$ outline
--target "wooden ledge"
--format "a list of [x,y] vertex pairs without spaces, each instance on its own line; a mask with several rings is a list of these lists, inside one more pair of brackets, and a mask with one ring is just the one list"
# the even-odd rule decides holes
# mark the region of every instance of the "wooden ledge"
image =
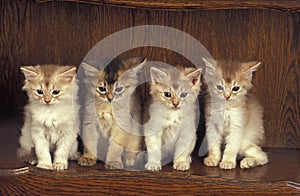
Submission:
[[[113,6],[131,8],[148,9],[171,10],[183,11],[184,10],[188,11],[195,10],[208,10],[231,9],[267,9],[280,11],[285,12],[300,12],[300,1],[298,0],[244,0],[245,1],[239,0],[186,0],[188,1],[180,0],[119,0],[58,0],[56,1],[74,2],[94,4],[103,5],[109,5]],[[54,0],[35,0],[39,3],[50,2]]]

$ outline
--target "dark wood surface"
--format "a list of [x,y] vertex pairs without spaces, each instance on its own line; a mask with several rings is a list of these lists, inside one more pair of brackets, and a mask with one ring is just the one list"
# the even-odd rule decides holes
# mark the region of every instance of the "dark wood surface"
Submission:
[[[186,10],[190,11],[193,10],[207,10],[230,9],[268,9],[287,12],[296,12],[300,10],[300,0],[287,0],[283,1],[279,0],[226,0],[168,0],[60,0],[58,1],[77,2],[94,4],[103,5],[110,5],[120,7],[132,8],[149,9],[175,10],[181,11]],[[52,0],[35,0],[40,3],[54,1]]]

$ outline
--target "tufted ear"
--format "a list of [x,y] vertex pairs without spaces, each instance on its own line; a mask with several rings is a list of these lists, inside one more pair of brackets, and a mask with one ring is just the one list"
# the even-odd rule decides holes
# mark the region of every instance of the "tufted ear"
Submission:
[[63,66],[62,69],[63,69],[62,73],[59,74],[59,76],[63,78],[66,82],[70,82],[73,81],[76,75],[76,67],[72,66]]
[[199,84],[200,80],[200,76],[201,76],[202,69],[198,68],[200,69],[197,69],[194,71],[186,75],[186,77],[192,86]]
[[204,61],[206,69],[205,71],[210,75],[213,75],[216,70],[217,70],[217,63],[214,59],[210,58],[202,58],[203,62]]
[[23,73],[26,79],[31,79],[37,76],[38,76],[39,73],[38,72],[34,66],[21,66],[20,69]]
[[153,83],[162,83],[164,78],[168,75],[163,71],[157,68],[153,67],[151,67],[150,70],[151,79]]
[[243,71],[246,75],[247,79],[251,81],[252,79],[253,72],[254,72],[260,67],[261,63],[262,62],[252,61],[250,62],[246,62],[242,63],[242,67]]
[[131,58],[123,60],[123,62],[125,66],[126,69],[132,73],[136,74],[137,73],[140,71],[146,62],[146,58],[142,57],[133,57],[135,58]]
[[100,73],[100,72],[101,71],[91,65],[88,64],[84,62],[81,63],[81,64],[84,70],[85,75],[88,77],[93,77],[91,78],[98,77]]

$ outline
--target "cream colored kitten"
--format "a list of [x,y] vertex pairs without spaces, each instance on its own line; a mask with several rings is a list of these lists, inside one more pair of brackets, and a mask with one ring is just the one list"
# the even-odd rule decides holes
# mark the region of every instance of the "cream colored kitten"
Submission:
[[[166,68],[159,68],[151,67],[150,70],[151,78],[152,82],[150,88],[150,92],[151,98],[146,106],[144,110],[146,119],[144,121],[150,120],[155,123],[152,125],[145,124],[144,127],[145,139],[148,155],[148,159],[145,167],[147,170],[156,171],[161,169],[164,160],[173,161],[173,168],[177,170],[187,170],[190,168],[191,158],[191,153],[195,147],[196,137],[197,108],[198,106],[197,97],[200,91],[201,81],[200,83],[201,69],[177,67],[178,69],[170,66]],[[149,110],[150,116],[147,114]]]
[[[230,61],[218,61],[216,62],[211,59],[203,59],[207,67],[207,73],[206,78],[210,93],[207,99],[206,114],[206,134],[208,145],[209,155],[204,160],[205,166],[218,166],[223,169],[232,169],[236,167],[236,163],[237,155],[244,157],[240,163],[240,168],[248,168],[266,164],[268,160],[266,153],[262,151],[260,145],[264,138],[263,115],[263,109],[256,99],[251,91],[252,85],[252,74],[259,66],[261,62],[253,62],[241,63]],[[226,145],[222,157],[221,148],[222,143]]]
[[[78,130],[75,125],[75,114],[78,106],[72,103],[74,102],[77,88],[75,81],[76,67],[70,66],[61,66],[48,64],[50,65],[22,66],[21,69],[25,76],[25,84],[22,89],[27,92],[29,100],[28,104],[25,107],[25,116],[24,123],[19,141],[21,146],[18,150],[18,155],[21,157],[26,157],[31,155],[31,150],[34,149],[37,160],[37,167],[45,169],[64,170],[68,168],[68,158],[76,158],[77,154],[77,136]],[[54,152],[54,157],[53,164],[50,152]],[[29,160],[32,164],[36,164],[36,160]]]
[[[137,154],[142,150],[142,144],[143,138],[140,132],[141,112],[141,98],[135,90],[138,83],[138,72],[142,67],[145,61],[141,58],[131,58],[126,60],[114,59],[105,69],[101,71],[87,64],[83,63],[83,65],[90,91],[85,105],[83,125],[83,133],[84,153],[77,163],[83,166],[88,166],[96,164],[97,157],[100,151],[107,151],[105,159],[106,167],[112,169],[120,169],[124,167],[123,160],[125,161],[125,166],[131,167],[135,166]],[[98,143],[101,137],[109,141],[108,149],[100,148]]]

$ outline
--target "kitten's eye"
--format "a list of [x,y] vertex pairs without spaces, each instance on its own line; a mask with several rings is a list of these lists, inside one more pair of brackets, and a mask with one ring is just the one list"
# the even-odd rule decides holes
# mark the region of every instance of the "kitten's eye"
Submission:
[[37,90],[37,94],[42,95],[43,95],[43,91],[39,89]]
[[223,91],[224,89],[225,88],[221,85],[218,85],[216,86],[218,90]]
[[105,93],[106,92],[106,88],[101,86],[99,87],[98,88],[100,92],[101,93]]
[[186,98],[187,97],[187,93],[183,92],[185,93],[181,93],[180,96],[182,98]]
[[171,93],[169,92],[164,92],[164,96],[168,98],[172,97],[171,96]]
[[115,89],[116,94],[117,93],[121,93],[123,91],[123,87],[118,87],[116,88]]
[[60,92],[60,90],[53,90],[52,93],[54,95],[58,95]]
[[232,91],[236,92],[239,91],[240,87],[238,86],[234,86],[232,89]]

